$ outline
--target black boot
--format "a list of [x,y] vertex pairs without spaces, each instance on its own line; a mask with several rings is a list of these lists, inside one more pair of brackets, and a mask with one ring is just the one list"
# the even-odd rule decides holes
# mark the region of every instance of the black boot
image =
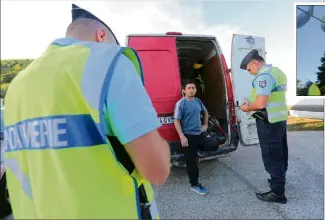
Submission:
[[264,193],[256,193],[256,195],[258,199],[263,201],[276,203],[285,204],[287,203],[287,199],[283,193],[283,195],[279,195],[271,191]]

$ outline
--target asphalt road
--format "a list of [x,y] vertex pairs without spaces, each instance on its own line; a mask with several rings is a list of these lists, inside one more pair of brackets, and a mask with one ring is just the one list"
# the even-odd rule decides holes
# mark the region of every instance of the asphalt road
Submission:
[[324,112],[324,105],[293,105],[290,110],[302,111],[317,112]]
[[268,176],[262,165],[260,150],[259,146],[254,146],[246,147],[240,146],[237,151],[212,161],[205,161],[200,164],[200,176],[201,181],[211,192],[207,195],[203,196],[190,191],[186,172],[185,168],[173,167],[171,174],[166,184],[159,187],[155,187],[157,203],[162,218],[165,219],[324,219],[324,173],[323,175],[324,136],[324,132],[288,132],[289,154],[289,168],[287,174],[287,193],[288,203],[283,205],[266,203],[256,199],[255,192],[269,190],[267,180]]

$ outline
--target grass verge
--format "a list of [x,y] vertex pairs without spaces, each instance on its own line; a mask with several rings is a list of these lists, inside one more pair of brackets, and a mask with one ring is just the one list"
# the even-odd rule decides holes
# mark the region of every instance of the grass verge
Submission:
[[320,119],[313,119],[296,117],[290,116],[287,122],[287,130],[290,131],[323,131],[324,129],[324,120]]

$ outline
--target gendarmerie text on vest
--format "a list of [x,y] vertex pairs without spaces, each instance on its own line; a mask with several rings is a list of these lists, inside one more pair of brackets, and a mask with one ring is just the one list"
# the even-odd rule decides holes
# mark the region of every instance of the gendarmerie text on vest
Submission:
[[68,147],[67,128],[67,118],[53,118],[49,119],[43,118],[45,119],[39,119],[24,121],[21,123],[9,127],[4,130],[4,147],[5,151],[11,151],[29,149],[52,148]]

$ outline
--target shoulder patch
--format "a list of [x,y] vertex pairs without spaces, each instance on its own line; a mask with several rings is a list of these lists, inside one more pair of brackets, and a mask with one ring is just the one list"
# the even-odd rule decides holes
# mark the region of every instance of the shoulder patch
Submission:
[[266,80],[261,80],[259,81],[258,82],[258,86],[261,88],[265,88],[266,86]]

